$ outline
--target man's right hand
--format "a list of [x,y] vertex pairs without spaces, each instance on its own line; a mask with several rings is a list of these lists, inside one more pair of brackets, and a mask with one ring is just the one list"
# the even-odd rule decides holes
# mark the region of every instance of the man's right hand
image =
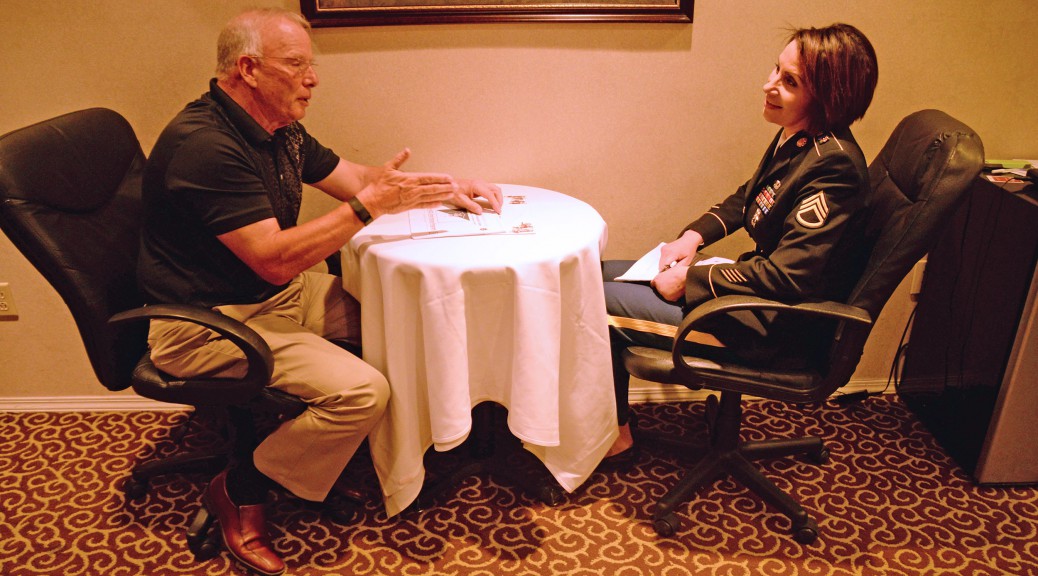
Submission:
[[410,158],[410,150],[405,148],[392,159],[384,164],[382,172],[377,179],[356,196],[374,218],[382,214],[397,213],[416,208],[433,208],[453,198],[458,189],[458,185],[450,175],[439,173],[413,173],[401,171],[400,167]]

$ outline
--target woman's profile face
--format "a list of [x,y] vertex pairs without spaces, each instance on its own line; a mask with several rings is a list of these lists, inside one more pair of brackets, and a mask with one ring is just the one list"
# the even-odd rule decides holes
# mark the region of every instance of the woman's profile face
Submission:
[[784,136],[788,137],[808,126],[811,98],[801,76],[797,42],[791,41],[779,55],[778,61],[763,88],[765,95],[763,115],[767,121],[783,127]]

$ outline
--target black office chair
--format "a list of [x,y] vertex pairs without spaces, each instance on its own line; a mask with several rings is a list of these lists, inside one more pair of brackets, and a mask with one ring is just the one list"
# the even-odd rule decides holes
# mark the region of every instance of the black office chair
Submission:
[[[792,520],[793,538],[804,544],[814,542],[818,533],[817,525],[797,501],[781,490],[752,464],[751,460],[805,454],[818,463],[825,463],[830,455],[819,437],[740,442],[742,394],[794,403],[822,402],[850,379],[859,361],[868,336],[882,308],[909,270],[928,252],[959,205],[964,193],[980,172],[984,158],[981,140],[969,127],[938,110],[922,110],[903,119],[869,168],[873,193],[866,235],[871,251],[865,271],[846,302],[820,301],[788,304],[755,297],[723,296],[692,309],[679,326],[672,351],[640,347],[629,348],[624,355],[625,368],[633,375],[646,380],[720,392],[719,402],[711,395],[707,408],[710,438],[703,457],[657,505],[653,515],[654,528],[660,536],[671,536],[679,526],[674,510],[701,487],[729,474]],[[684,355],[682,343],[690,332],[702,328],[720,316],[745,311],[770,311],[813,319],[832,318],[835,335],[825,361],[812,363],[805,369],[774,368],[744,365],[734,361],[716,361]]]
[[[256,446],[255,418],[288,419],[303,413],[307,405],[298,398],[267,387],[274,366],[271,351],[258,334],[240,322],[205,308],[183,305],[152,305],[143,307],[135,278],[141,227],[141,177],[145,156],[130,124],[115,111],[93,108],[60,116],[0,136],[0,228],[61,296],[74,317],[96,377],[106,388],[116,391],[132,387],[139,395],[160,401],[226,411],[230,431],[228,444],[201,453],[183,454],[137,464],[125,486],[129,498],[144,496],[151,478],[166,473],[198,472],[215,474],[237,455],[249,452]],[[149,318],[176,319],[200,323],[239,345],[249,361],[247,373],[242,379],[176,379],[157,370],[148,358],[146,338]],[[198,556],[215,553],[198,539],[189,541]]]

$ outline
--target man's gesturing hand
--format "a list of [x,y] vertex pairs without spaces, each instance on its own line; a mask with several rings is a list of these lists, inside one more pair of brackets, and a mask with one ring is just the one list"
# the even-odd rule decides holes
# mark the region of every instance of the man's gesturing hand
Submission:
[[450,175],[438,173],[414,173],[404,172],[399,169],[410,156],[410,150],[406,148],[383,165],[383,169],[378,178],[356,196],[374,217],[387,213],[397,213],[416,208],[433,208],[453,198],[458,190],[458,185]]

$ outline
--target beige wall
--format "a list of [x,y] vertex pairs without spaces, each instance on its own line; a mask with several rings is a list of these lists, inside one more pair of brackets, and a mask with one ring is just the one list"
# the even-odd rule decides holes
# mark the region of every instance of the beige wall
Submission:
[[[341,154],[359,162],[380,163],[406,145],[415,152],[407,167],[551,188],[581,198],[597,208],[610,226],[606,257],[631,257],[666,238],[749,176],[774,128],[760,120],[761,86],[782,45],[784,26],[824,25],[840,19],[857,25],[874,41],[880,59],[880,83],[871,111],[854,131],[870,160],[901,116],[923,107],[941,108],[971,125],[984,139],[989,157],[1038,158],[1038,75],[1033,72],[1038,46],[1034,0],[915,0],[911,1],[765,0],[696,0],[694,24],[489,24],[319,29],[315,34],[322,81],[306,122],[310,131]],[[241,8],[258,4],[296,6],[296,2],[88,0],[2,0],[0,27],[0,133],[71,110],[92,106],[112,107],[130,119],[147,153],[165,123],[188,101],[203,93],[213,65],[215,38],[222,23]],[[57,295],[0,234],[0,282],[10,283],[22,318],[16,322],[0,322],[0,402],[11,398],[106,395],[93,377],[69,315]],[[907,289],[896,294],[868,349],[855,380],[884,381],[910,306]],[[308,195],[305,208],[310,215],[329,206]],[[746,242],[729,242],[724,250],[734,253]]]

